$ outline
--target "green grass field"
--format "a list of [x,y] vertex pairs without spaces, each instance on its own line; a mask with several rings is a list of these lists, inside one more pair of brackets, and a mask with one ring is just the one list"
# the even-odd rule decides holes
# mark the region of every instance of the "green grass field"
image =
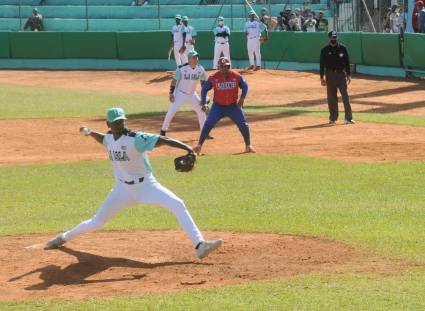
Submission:
[[[406,270],[392,275],[374,273],[362,274],[313,274],[284,279],[166,294],[89,299],[76,301],[49,300],[18,302],[0,302],[0,310],[425,310],[425,228],[424,215],[425,163],[399,163],[357,164],[303,157],[271,155],[247,156],[207,156],[200,158],[196,170],[189,174],[174,173],[172,157],[160,157],[152,159],[157,179],[183,198],[201,229],[248,232],[275,232],[319,237],[342,241],[356,248],[386,259],[395,259],[411,263]],[[62,231],[91,216],[102,202],[113,183],[110,165],[107,161],[0,167],[0,235]],[[1,118],[44,117],[100,116],[116,100],[130,113],[155,113],[166,110],[167,100],[138,96],[128,96],[64,90],[49,90],[0,85],[0,100],[6,104],[0,106]],[[164,210],[139,206],[125,211],[107,225],[106,229],[169,229],[178,227],[174,217]],[[424,126],[425,122],[419,118],[396,115],[356,114],[356,120]],[[302,109],[254,107],[246,109],[253,113],[271,112],[300,114],[326,118],[325,112]]]

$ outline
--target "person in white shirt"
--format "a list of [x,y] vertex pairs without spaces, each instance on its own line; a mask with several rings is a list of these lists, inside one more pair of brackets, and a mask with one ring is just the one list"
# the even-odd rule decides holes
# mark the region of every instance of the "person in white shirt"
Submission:
[[184,65],[188,63],[187,57],[185,53],[186,49],[185,43],[186,39],[186,31],[184,26],[181,22],[182,16],[178,14],[175,17],[176,24],[171,29],[172,34],[171,39],[171,48],[173,49],[175,61],[178,68],[182,67]]
[[402,28],[404,28],[404,20],[403,16],[400,12],[400,5],[398,4],[394,4],[391,9],[391,13],[389,17],[390,25],[390,29],[391,33],[400,33]]
[[147,153],[156,147],[164,145],[185,150],[189,154],[194,154],[191,147],[179,141],[166,137],[144,132],[132,132],[125,127],[126,116],[122,108],[110,108],[107,112],[107,125],[111,130],[105,134],[94,131],[86,127],[81,127],[80,132],[86,136],[90,136],[105,147],[112,163],[113,173],[115,177],[115,185],[105,201],[94,217],[81,223],[72,229],[55,237],[47,242],[44,248],[48,250],[57,248],[80,235],[100,228],[121,211],[135,204],[146,204],[159,206],[173,212],[180,224],[190,238],[195,249],[196,256],[201,259],[220,246],[222,242],[221,240],[206,241],[191,216],[184,203],[179,197],[159,183],[152,174],[152,168]]
[[317,22],[314,18],[312,13],[308,13],[308,14],[307,18],[304,23],[304,27],[306,30],[306,32],[316,32],[316,26]]
[[186,51],[185,49],[186,58],[188,58],[188,53],[193,50],[196,42],[197,33],[193,26],[189,25],[189,19],[187,16],[183,16],[182,19],[183,26],[185,27],[185,31],[186,35],[185,39],[185,43]]
[[220,57],[225,56],[230,62],[230,50],[229,41],[230,31],[229,27],[224,24],[224,19],[221,15],[218,19],[218,24],[213,30],[215,38],[213,69],[217,70],[218,66],[218,61]]
[[254,10],[249,11],[250,20],[246,22],[245,27],[245,32],[247,39],[247,47],[249,59],[249,65],[248,70],[254,69],[255,70],[261,70],[261,54],[260,50],[261,44],[261,40],[260,42],[262,32],[266,32],[264,38],[262,41],[264,44],[268,39],[268,34],[267,27],[261,22],[257,20],[257,16]]
[[206,81],[205,70],[202,66],[198,64],[198,54],[194,49],[188,53],[189,64],[177,69],[174,77],[171,83],[169,97],[171,104],[163,122],[160,134],[164,137],[169,128],[170,124],[176,113],[183,103],[188,103],[192,105],[198,117],[198,120],[200,129],[201,131],[207,117],[206,112],[202,110],[199,97],[196,93],[196,88],[199,82],[202,84]]

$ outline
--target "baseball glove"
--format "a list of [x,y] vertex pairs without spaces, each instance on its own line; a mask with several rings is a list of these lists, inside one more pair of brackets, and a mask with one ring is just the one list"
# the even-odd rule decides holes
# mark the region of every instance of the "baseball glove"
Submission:
[[189,171],[193,170],[196,160],[196,155],[193,153],[188,153],[187,155],[175,158],[174,162],[176,171],[181,172],[189,172]]

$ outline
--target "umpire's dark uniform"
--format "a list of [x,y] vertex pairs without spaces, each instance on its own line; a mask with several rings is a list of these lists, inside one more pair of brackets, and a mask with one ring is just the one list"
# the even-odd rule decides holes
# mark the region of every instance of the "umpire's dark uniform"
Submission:
[[[350,69],[349,56],[346,47],[343,45],[338,43],[337,38],[337,34],[334,30],[328,33],[330,43],[321,50],[320,63],[320,75],[322,82],[326,81],[327,91],[327,97],[330,116],[329,117],[330,124],[333,124],[338,118],[338,104],[337,89],[340,91],[344,105],[346,123],[354,123],[352,116],[352,112],[347,91],[347,79],[350,75]],[[327,80],[323,80],[325,76]]]

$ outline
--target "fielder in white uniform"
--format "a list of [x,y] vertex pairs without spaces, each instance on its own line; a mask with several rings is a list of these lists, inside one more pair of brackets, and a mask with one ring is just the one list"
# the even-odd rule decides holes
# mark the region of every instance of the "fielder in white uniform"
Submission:
[[183,16],[182,21],[183,25],[185,28],[186,37],[185,38],[185,46],[186,48],[185,53],[187,58],[188,58],[188,54],[189,52],[194,50],[194,46],[196,42],[197,33],[193,26],[192,26],[188,24],[189,20],[190,19],[186,16]]
[[182,67],[183,65],[187,64],[188,60],[185,53],[186,49],[185,43],[186,37],[186,30],[184,26],[181,22],[181,17],[178,13],[175,17],[176,24],[171,29],[172,34],[171,39],[171,47],[173,50],[175,61],[178,68]]
[[45,249],[57,248],[80,235],[100,228],[119,212],[134,204],[150,204],[165,208],[174,213],[182,227],[190,238],[199,258],[203,258],[222,244],[221,240],[205,241],[203,237],[182,200],[169,190],[162,186],[152,175],[152,168],[146,153],[158,146],[165,145],[185,150],[189,153],[193,153],[192,147],[170,138],[142,132],[133,132],[125,128],[125,112],[120,108],[110,108],[107,113],[107,124],[110,130],[106,135],[83,127],[80,130],[82,134],[93,137],[96,141],[104,145],[111,161],[116,183],[109,195],[94,217],[81,223],[71,230],[59,235],[47,242]]
[[248,69],[253,69],[257,70],[261,69],[261,54],[260,50],[261,44],[260,38],[263,31],[265,32],[265,36],[263,42],[265,42],[268,40],[268,36],[267,27],[261,22],[256,19],[257,17],[256,13],[253,10],[249,12],[250,20],[246,22],[245,27],[245,31],[247,39],[247,45],[250,67],[249,65]]
[[198,64],[198,54],[194,49],[188,53],[189,60],[189,64],[176,69],[174,78],[171,83],[169,98],[171,103],[172,103],[166,114],[161,130],[161,135],[165,136],[169,128],[170,124],[176,113],[183,103],[190,103],[197,114],[200,128],[201,131],[206,119],[206,112],[202,110],[199,97],[196,93],[196,87],[200,80],[201,86],[206,80],[205,71],[203,67]]
[[230,31],[229,27],[224,24],[224,19],[221,15],[218,19],[218,26],[215,27],[213,31],[215,38],[214,56],[213,65],[213,69],[217,69],[218,65],[218,59],[223,56],[221,54],[225,57],[230,61],[230,50],[229,41]]

